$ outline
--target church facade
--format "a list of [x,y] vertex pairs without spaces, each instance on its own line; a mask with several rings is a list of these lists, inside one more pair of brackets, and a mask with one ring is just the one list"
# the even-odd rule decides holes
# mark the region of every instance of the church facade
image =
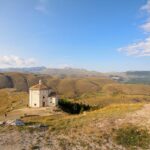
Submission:
[[40,107],[46,107],[57,106],[58,104],[58,100],[59,100],[58,96],[53,90],[49,88],[45,85],[43,84],[41,80],[40,79],[39,84],[32,86],[29,90],[29,107],[39,108]]

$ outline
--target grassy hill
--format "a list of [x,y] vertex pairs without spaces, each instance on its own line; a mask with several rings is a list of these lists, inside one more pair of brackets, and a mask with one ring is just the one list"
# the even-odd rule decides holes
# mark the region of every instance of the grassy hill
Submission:
[[[67,114],[47,116],[43,117],[38,116],[34,116],[26,117],[22,118],[27,125],[23,127],[13,128],[14,127],[6,128],[0,128],[0,134],[2,139],[0,142],[0,144],[4,142],[8,144],[1,145],[5,148],[11,145],[11,148],[16,148],[21,149],[25,148],[32,149],[40,148],[45,149],[50,149],[54,150],[58,149],[62,150],[79,149],[95,150],[104,149],[112,150],[113,149],[119,150],[126,149],[122,146],[127,145],[128,150],[132,145],[134,146],[130,148],[135,148],[148,147],[149,142],[148,141],[150,136],[143,128],[142,132],[139,127],[135,126],[127,125],[128,129],[121,126],[126,124],[126,119],[124,122],[124,118],[127,114],[136,112],[143,107],[142,104],[123,104],[121,105],[114,105],[106,107],[105,108],[93,111],[78,115],[67,115]],[[46,130],[29,128],[28,125],[42,124],[48,125],[48,129]],[[142,141],[142,144],[138,144],[138,142],[133,143],[132,141],[133,139],[128,138],[129,144],[128,146],[124,140],[132,135],[136,139]],[[119,144],[120,140],[115,137],[122,135],[124,141]],[[133,132],[135,129],[139,131],[137,134]],[[12,141],[12,136],[14,137],[13,144],[9,142]],[[119,125],[119,120],[122,120],[121,125]],[[132,129],[131,134],[129,131]]]
[[121,104],[138,103],[146,103],[150,102],[150,86],[148,85],[127,84],[112,83],[114,84],[106,84],[103,86],[102,87],[100,91],[96,93],[92,93],[84,94],[78,98],[77,97],[76,102],[97,106],[101,107],[99,108],[114,104]]
[[100,91],[102,86],[105,84],[112,83],[114,83],[115,82],[107,78],[101,77],[88,77],[84,78],[80,77],[63,77],[63,78],[52,76],[54,77],[47,75],[32,74],[18,73],[12,72],[10,73],[1,73],[0,76],[0,88],[14,88],[19,91],[26,91],[26,93],[31,86],[38,83],[41,78],[45,84],[50,87],[57,91],[60,95],[71,98],[72,97],[76,97],[81,95],[85,93],[90,93]]
[[128,103],[145,102],[149,102],[150,100],[150,87],[149,85],[137,84],[121,84],[104,77],[72,77],[66,77],[62,78],[53,76],[45,75],[34,74],[14,73],[1,73],[0,76],[0,89],[7,88],[12,88],[19,92],[28,92],[29,87],[30,87],[35,84],[37,84],[40,79],[42,79],[45,84],[55,90],[61,97],[62,98],[72,99],[73,101],[80,102],[92,105],[96,105],[103,106],[114,103]]
[[1,89],[0,92],[0,115],[4,115],[4,113],[8,113],[8,112],[13,110],[16,109],[21,108],[27,106],[28,102],[28,94],[25,92],[18,92],[14,89]]
[[38,83],[41,78],[45,84],[55,90],[62,98],[66,98],[73,99],[81,101],[90,101],[94,104],[97,101],[109,101],[113,101],[114,98],[115,102],[117,99],[121,101],[131,101],[136,102],[141,101],[141,96],[143,101],[149,101],[150,90],[150,86],[149,85],[137,84],[121,84],[114,81],[108,78],[104,77],[63,77],[63,78],[52,76],[47,75],[31,74],[19,73],[12,72],[8,73],[0,73],[0,89],[7,88],[13,88],[17,90],[17,91],[28,92],[29,88],[33,85]]
[[[2,145],[2,149],[9,149],[10,147],[13,149],[27,149],[25,148],[31,149],[42,148],[55,150],[58,149],[62,150],[77,149],[98,150],[103,148],[108,150],[115,149],[119,150],[124,149],[145,149],[150,147],[149,141],[150,137],[149,133],[150,129],[149,123],[150,109],[150,105],[148,104],[150,101],[150,85],[136,84],[121,84],[113,81],[107,78],[99,77],[88,77],[84,78],[72,77],[65,77],[61,78],[53,76],[31,74],[15,73],[2,73],[0,77],[1,88],[0,93],[0,116],[3,118],[5,112],[7,112],[9,118],[14,109],[18,113],[16,110],[26,107],[28,102],[28,93],[26,92],[30,86],[37,83],[40,78],[49,86],[56,90],[62,97],[74,102],[87,104],[91,106],[98,106],[96,109],[85,112],[78,115],[74,115],[63,113],[50,115],[46,116],[34,115],[25,116],[21,113],[22,120],[27,124],[23,127],[0,127],[0,134],[1,138],[0,145]],[[29,126],[43,124],[48,126],[48,130],[30,128]]]
[[27,68],[6,68],[0,69],[0,72],[3,73],[9,73],[16,72],[24,74],[44,74],[48,76],[54,76],[58,78],[62,78],[71,77],[77,78],[98,77],[103,78],[107,77],[111,79],[116,80],[119,82],[123,83],[136,84],[150,84],[150,71],[136,71],[118,72],[113,72],[103,73],[95,71],[90,71],[85,69],[73,68],[55,68],[37,67],[29,67]]

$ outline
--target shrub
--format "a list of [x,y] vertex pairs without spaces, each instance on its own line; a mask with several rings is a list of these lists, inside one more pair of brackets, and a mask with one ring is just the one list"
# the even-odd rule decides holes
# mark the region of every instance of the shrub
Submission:
[[126,126],[121,128],[116,131],[116,134],[115,139],[117,142],[117,143],[126,147],[130,147],[133,148],[135,147],[148,148],[150,143],[150,135],[147,129],[143,129],[133,125],[128,125]]
[[41,148],[39,146],[33,145],[32,147],[31,145],[31,150],[39,150]]
[[76,103],[71,102],[67,100],[63,100],[63,99],[59,101],[59,105],[62,110],[69,113],[74,114],[79,114],[83,112],[84,111],[90,110],[90,106],[88,105]]

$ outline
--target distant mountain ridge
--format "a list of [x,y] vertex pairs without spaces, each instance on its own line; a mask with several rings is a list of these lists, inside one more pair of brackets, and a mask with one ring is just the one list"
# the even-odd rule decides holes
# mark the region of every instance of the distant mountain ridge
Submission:
[[61,68],[63,69],[59,68],[48,68],[41,66],[43,67],[38,67],[22,68],[8,68],[0,69],[0,72],[4,73],[5,72],[14,72],[27,73],[31,73],[44,74],[54,76],[75,76],[79,77],[88,76],[102,76],[103,74],[99,72],[93,71],[89,71],[85,69],[71,68]]
[[6,68],[0,69],[1,74],[2,73],[9,72],[29,73],[40,74],[61,77],[59,78],[72,77],[107,77],[113,80],[115,80],[119,82],[128,83],[133,83],[150,84],[150,71],[135,71],[119,72],[107,73],[103,73],[95,71],[90,71],[85,69],[73,68],[47,68],[43,66],[39,67],[35,67],[25,68]]
[[117,80],[124,83],[139,84],[150,84],[150,71],[126,71],[128,72],[115,73],[111,73],[106,75],[108,76],[112,79],[119,79]]
[[0,72],[16,72],[27,73],[27,72],[31,73],[35,73],[38,72],[36,73],[43,71],[41,70],[45,70],[47,68],[45,67],[26,67],[28,68],[24,67],[22,68],[2,68],[1,67]]

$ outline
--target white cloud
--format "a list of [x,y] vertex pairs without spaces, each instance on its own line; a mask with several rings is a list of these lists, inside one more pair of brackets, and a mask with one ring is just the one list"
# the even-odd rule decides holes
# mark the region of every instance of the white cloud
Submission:
[[146,4],[141,7],[141,10],[143,10],[149,13],[150,13],[150,0],[148,0]]
[[140,26],[145,32],[150,32],[150,21],[148,22],[147,22],[144,24]]
[[148,19],[147,20],[144,24],[140,26],[145,32],[150,32],[150,0],[148,0],[146,4],[143,6],[141,8],[142,11],[146,12],[147,16],[148,14]]
[[47,13],[48,9],[47,11],[47,5],[48,1],[46,0],[37,0],[37,5],[36,3],[35,10],[36,10],[42,13]]
[[1,68],[6,67],[29,67],[37,65],[36,64],[36,60],[32,58],[28,59],[21,58],[17,56],[9,55],[11,56],[0,56],[0,66]]
[[[119,48],[118,51],[122,52],[128,55],[129,56],[150,56],[150,36],[146,38],[145,39],[140,41],[140,42],[133,43],[129,45],[122,48]],[[146,4],[143,6],[141,8],[142,11],[146,12],[146,13],[148,16],[146,23],[142,25],[140,25],[140,28],[144,30],[143,31],[149,34],[150,32],[150,0],[148,0]]]
[[128,56],[150,56],[150,38],[148,38],[144,40],[136,43],[134,43],[128,46],[121,48],[119,48],[119,51],[122,52],[126,53]]

